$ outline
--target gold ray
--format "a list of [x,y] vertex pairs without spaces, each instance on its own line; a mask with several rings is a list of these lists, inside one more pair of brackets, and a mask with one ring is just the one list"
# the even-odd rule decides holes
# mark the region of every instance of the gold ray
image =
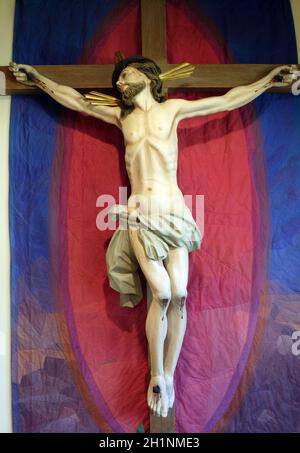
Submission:
[[117,98],[113,96],[107,95],[107,94],[95,91],[93,91],[89,92],[86,96],[91,95],[97,96],[97,97],[109,99],[113,100],[117,100]]
[[182,78],[186,78],[191,76],[195,68],[196,67],[186,62],[181,64],[180,64],[168,71],[161,73],[159,76],[161,80],[173,80]]
[[113,107],[115,106],[119,106],[119,100],[115,97],[102,93],[96,91],[92,91],[84,95],[85,101],[93,105],[104,105]]

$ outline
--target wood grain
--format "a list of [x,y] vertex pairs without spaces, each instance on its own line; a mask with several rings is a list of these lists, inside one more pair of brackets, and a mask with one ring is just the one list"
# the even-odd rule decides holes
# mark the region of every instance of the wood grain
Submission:
[[[284,63],[277,64],[211,64],[195,65],[195,70],[192,76],[186,79],[164,82],[164,87],[173,89],[177,88],[192,89],[196,89],[200,91],[219,92],[223,92],[237,86],[247,85],[256,81],[266,75],[274,68]],[[85,92],[91,90],[112,89],[111,81],[111,77],[114,67],[111,63],[106,65],[68,65],[34,66],[41,74],[51,79],[60,84],[70,86],[80,91]],[[41,93],[39,89],[35,87],[29,87],[15,81],[13,74],[8,70],[8,66],[1,66],[0,69],[4,74],[6,79],[6,95],[29,94]],[[279,88],[278,87],[267,90],[271,92],[278,92],[287,93],[291,91],[291,87],[285,87]],[[177,65],[165,64],[161,64],[162,71],[170,69]],[[300,65],[297,65],[298,70],[300,71]]]
[[142,55],[152,59],[159,65],[167,62],[167,49],[166,26],[166,15],[165,0],[141,0],[141,18],[142,40]]

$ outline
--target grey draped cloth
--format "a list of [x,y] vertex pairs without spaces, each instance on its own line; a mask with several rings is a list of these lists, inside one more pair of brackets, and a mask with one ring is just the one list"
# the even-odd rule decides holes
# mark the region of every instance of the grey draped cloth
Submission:
[[109,281],[111,287],[120,293],[120,305],[133,308],[141,301],[143,295],[140,278],[138,273],[139,265],[137,260],[129,238],[128,228],[133,228],[137,230],[137,233],[147,257],[152,260],[164,260],[167,256],[170,248],[174,248],[186,246],[189,252],[201,247],[202,235],[188,207],[184,204],[180,212],[164,214],[158,213],[148,215],[138,212],[128,214],[127,206],[115,204],[111,207],[108,214],[111,219],[120,220],[119,226],[114,233],[110,241],[106,254],[106,262]]

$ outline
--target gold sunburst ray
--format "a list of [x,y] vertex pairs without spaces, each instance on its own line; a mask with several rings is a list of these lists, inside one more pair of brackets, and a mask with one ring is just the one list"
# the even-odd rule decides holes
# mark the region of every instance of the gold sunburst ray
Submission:
[[172,80],[189,77],[192,75],[194,70],[195,70],[195,66],[194,66],[189,63],[185,62],[181,64],[180,64],[173,68],[160,74],[159,76],[161,80],[165,81],[168,80]]
[[119,101],[116,97],[108,95],[107,94],[95,91],[92,91],[84,95],[84,100],[89,103],[93,105],[104,105],[113,107],[115,106],[119,106]]

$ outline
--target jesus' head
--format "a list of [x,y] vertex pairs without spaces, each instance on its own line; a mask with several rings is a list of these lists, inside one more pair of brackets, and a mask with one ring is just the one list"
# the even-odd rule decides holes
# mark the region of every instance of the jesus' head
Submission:
[[122,116],[127,116],[134,108],[133,98],[145,88],[147,84],[150,85],[150,89],[153,97],[156,101],[160,103],[166,100],[166,96],[162,92],[162,82],[158,75],[162,72],[161,71],[157,64],[151,60],[140,56],[140,61],[134,61],[138,57],[132,57],[122,61],[128,62],[122,67],[116,68],[113,75],[113,85],[120,93],[121,98]]

